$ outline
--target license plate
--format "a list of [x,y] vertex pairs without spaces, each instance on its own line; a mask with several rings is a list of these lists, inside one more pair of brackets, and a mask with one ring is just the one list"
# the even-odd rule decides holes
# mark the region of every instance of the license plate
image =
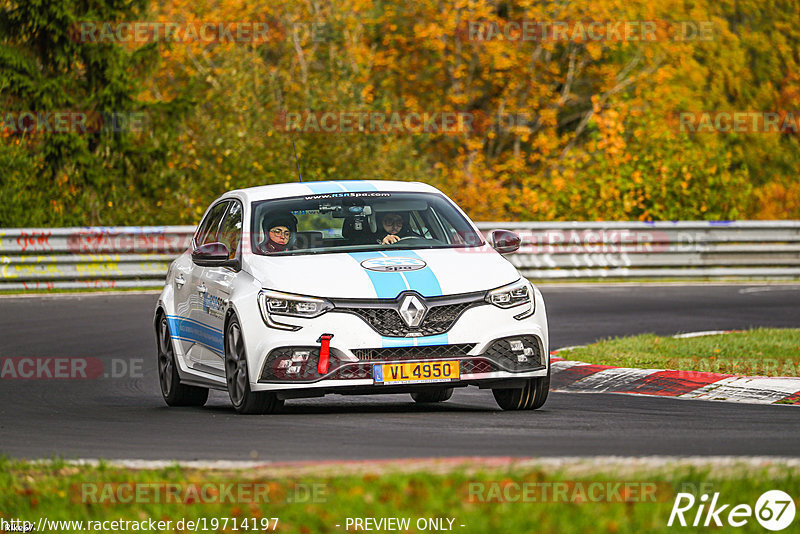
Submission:
[[460,379],[459,361],[432,361],[430,362],[389,363],[381,364],[375,364],[373,368],[373,376],[375,384],[402,384],[447,382]]

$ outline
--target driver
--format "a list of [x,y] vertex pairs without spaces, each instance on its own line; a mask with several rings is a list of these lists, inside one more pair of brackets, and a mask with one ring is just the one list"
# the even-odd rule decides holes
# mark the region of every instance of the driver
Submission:
[[262,222],[262,227],[266,235],[265,240],[258,244],[259,251],[263,253],[282,252],[288,250],[290,241],[292,237],[296,232],[297,226],[297,220],[291,213],[279,213],[265,218]]
[[416,233],[412,231],[401,213],[395,212],[388,212],[381,215],[379,219],[379,229],[377,233],[377,239],[379,244],[391,244],[395,243],[404,237],[420,237]]

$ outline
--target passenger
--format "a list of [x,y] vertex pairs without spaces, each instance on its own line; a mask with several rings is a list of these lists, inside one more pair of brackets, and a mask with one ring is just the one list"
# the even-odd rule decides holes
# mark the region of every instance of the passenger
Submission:
[[370,231],[366,220],[359,221],[361,228],[357,230],[356,217],[351,216],[344,219],[342,229],[342,236],[352,245],[363,245],[375,243],[376,234]]
[[258,244],[258,252],[265,253],[282,252],[288,250],[292,237],[297,232],[297,220],[291,213],[281,213],[274,215],[265,217],[262,223],[262,227],[266,235],[265,240]]
[[397,212],[388,212],[383,214],[379,218],[379,226],[377,236],[377,241],[381,244],[391,244],[395,243],[404,237],[421,237],[411,230],[406,216]]

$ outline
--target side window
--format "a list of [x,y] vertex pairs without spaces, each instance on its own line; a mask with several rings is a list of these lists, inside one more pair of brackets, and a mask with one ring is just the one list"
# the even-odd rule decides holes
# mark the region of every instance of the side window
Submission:
[[221,220],[228,206],[229,202],[225,201],[214,206],[209,212],[206,217],[201,223],[195,236],[195,243],[198,246],[216,241],[217,231]]
[[229,259],[235,258],[237,254],[238,248],[241,242],[242,228],[242,207],[239,202],[233,201],[220,226],[218,241],[226,245],[229,251]]
[[[441,216],[432,209],[430,211],[434,220],[438,222],[440,228],[445,232],[442,240],[450,244],[456,243],[457,244],[463,244],[464,240],[447,218]],[[437,231],[438,235],[441,232]]]
[[411,212],[410,218],[410,222],[411,230],[421,236],[429,239],[431,238],[431,234],[429,230],[419,212]]

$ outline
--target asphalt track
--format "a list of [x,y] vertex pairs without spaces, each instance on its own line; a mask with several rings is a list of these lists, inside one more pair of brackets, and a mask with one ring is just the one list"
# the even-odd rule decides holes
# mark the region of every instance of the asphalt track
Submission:
[[[546,405],[539,411],[519,413],[499,411],[490,393],[473,388],[457,391],[450,402],[432,407],[415,405],[407,395],[344,397],[289,401],[281,414],[252,417],[236,416],[225,394],[213,391],[206,408],[168,409],[161,400],[157,378],[151,318],[156,295],[110,295],[0,299],[0,357],[33,356],[97,357],[107,364],[113,360],[142,362],[142,369],[122,377],[87,380],[0,380],[0,455],[31,458],[58,456],[76,458],[208,460],[213,459],[277,461],[465,456],[718,455],[759,455],[800,456],[800,412],[796,407],[751,405],[621,395],[552,393]],[[708,285],[541,287],[549,310],[552,347],[581,344],[605,337],[650,332],[661,334],[717,329],[737,329],[757,326],[800,327],[800,285]]]

